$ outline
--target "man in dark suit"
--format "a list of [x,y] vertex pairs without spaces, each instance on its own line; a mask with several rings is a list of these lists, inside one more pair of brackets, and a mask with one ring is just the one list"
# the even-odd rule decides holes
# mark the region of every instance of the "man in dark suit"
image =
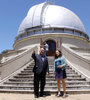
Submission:
[[35,51],[33,51],[32,56],[33,60],[34,58],[35,64],[35,65],[33,69],[34,75],[34,92],[35,98],[38,98],[39,96],[39,81],[41,83],[40,86],[40,96],[44,96],[44,90],[46,79],[46,75],[50,74],[49,73],[48,60],[46,56],[45,57],[45,52],[44,48],[40,48],[40,54],[36,54]]

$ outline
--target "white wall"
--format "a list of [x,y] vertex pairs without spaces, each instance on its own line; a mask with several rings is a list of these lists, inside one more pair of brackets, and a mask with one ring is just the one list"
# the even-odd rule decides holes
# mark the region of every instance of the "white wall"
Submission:
[[90,41],[87,40],[79,37],[77,36],[66,34],[54,33],[50,34],[52,33],[46,33],[48,34],[40,35],[36,36],[28,37],[19,41],[18,41],[14,44],[15,48],[15,49],[19,49],[24,47],[27,46],[31,45],[40,44],[41,37],[43,41],[50,39],[52,39],[56,41],[56,42],[61,38],[62,39],[62,43],[66,44],[70,44],[75,45],[78,47],[85,48],[90,48]]

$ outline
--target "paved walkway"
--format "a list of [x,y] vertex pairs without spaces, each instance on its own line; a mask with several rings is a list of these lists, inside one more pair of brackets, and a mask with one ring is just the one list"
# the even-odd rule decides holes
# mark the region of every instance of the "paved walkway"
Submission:
[[58,98],[54,95],[48,96],[43,98],[43,97],[38,98],[38,99],[33,97],[35,96],[32,94],[20,94],[6,93],[0,93],[0,100],[90,100],[90,94],[81,94],[73,95],[75,94],[71,95],[67,95],[69,96],[65,98],[60,97]]

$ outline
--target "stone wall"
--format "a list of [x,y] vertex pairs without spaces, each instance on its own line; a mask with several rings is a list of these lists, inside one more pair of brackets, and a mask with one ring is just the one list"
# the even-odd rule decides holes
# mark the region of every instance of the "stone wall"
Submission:
[[[77,68],[75,69],[78,69],[89,77],[90,77],[90,60],[88,59],[86,59],[82,57],[81,56],[76,54],[76,53],[69,49],[65,47],[64,46],[63,44],[62,49],[63,54],[68,61],[73,65],[75,65],[73,66]],[[87,74],[87,72],[88,72],[88,73]]]
[[0,69],[1,67],[0,71],[1,69],[1,79],[3,79],[11,74],[22,67],[26,64],[31,60],[31,56],[33,49],[37,50],[35,51],[38,52],[38,47],[35,46],[35,47],[28,50],[22,54],[6,62],[2,64],[1,65]]

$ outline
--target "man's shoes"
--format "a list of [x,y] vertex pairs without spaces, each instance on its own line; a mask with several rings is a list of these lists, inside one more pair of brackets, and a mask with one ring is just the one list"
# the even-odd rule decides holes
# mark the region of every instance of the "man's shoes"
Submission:
[[40,97],[46,97],[46,95],[44,94],[40,94]]
[[36,95],[33,97],[38,98],[40,97]]

